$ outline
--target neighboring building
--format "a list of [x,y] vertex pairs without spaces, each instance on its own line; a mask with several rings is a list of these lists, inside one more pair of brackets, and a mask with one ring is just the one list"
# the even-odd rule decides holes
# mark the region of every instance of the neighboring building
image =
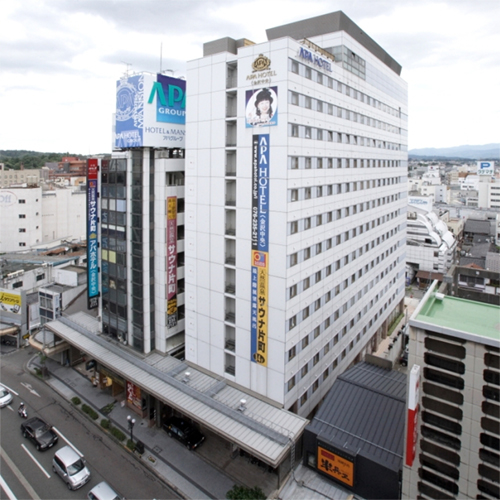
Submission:
[[7,252],[26,251],[42,242],[42,187],[26,187],[24,188],[12,187],[8,189],[0,189],[0,206],[2,214],[2,218],[0,226],[0,252]]
[[42,195],[41,219],[42,237],[41,244],[44,245],[62,239],[80,241],[86,241],[86,192],[79,187],[69,188],[58,188],[50,190],[43,190]]
[[392,320],[403,312],[407,192],[407,85],[400,77],[401,66],[343,13],[337,12],[267,30],[268,41],[260,44],[226,38],[204,44],[204,57],[188,63],[186,190],[186,361],[301,415],[310,415],[341,373],[376,348]]
[[422,209],[415,205],[410,205],[407,214],[407,240],[406,261],[408,265],[414,269],[416,275],[420,272],[445,274],[454,262],[455,258],[457,243],[455,238],[448,228],[445,222],[440,219],[434,211],[428,211],[429,207]]
[[406,390],[407,378],[405,373],[362,362],[351,368],[337,378],[315,416],[304,431],[303,462],[323,476],[338,483],[353,493],[357,498],[382,499],[400,499],[400,485],[403,462],[405,419]]
[[[22,168],[19,170],[9,169],[5,169],[4,164],[0,164],[0,189],[4,189],[12,187],[34,187],[40,185],[40,169],[26,169]],[[0,197],[2,196],[0,190]]]
[[57,188],[47,191],[42,184],[36,187],[11,187],[7,189],[0,189],[0,206],[3,215],[8,213],[8,217],[3,217],[0,226],[0,252],[23,252],[33,250],[42,246],[64,239],[68,240],[84,241],[86,237],[86,223],[85,210],[86,200],[85,191],[79,187]]
[[144,353],[152,351],[174,354],[183,348],[184,335],[184,149],[173,149],[138,148],[114,154],[112,160],[102,160],[101,180],[102,314],[104,332]]
[[499,434],[500,334],[499,327],[500,307],[444,295],[438,292],[434,282],[410,320],[409,367],[411,367],[408,395],[408,408],[405,464],[403,470],[402,498],[458,498],[462,499],[499,498]]

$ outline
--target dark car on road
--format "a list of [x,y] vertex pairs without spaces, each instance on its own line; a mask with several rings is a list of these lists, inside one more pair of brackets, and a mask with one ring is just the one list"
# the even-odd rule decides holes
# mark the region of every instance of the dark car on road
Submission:
[[204,435],[186,421],[177,417],[172,417],[167,419],[163,425],[163,428],[170,437],[174,437],[187,447],[189,449],[193,450],[200,446],[205,439]]
[[39,451],[46,450],[50,448],[56,444],[58,440],[58,436],[51,426],[41,419],[37,417],[34,417],[21,424],[21,429],[23,436],[31,440]]

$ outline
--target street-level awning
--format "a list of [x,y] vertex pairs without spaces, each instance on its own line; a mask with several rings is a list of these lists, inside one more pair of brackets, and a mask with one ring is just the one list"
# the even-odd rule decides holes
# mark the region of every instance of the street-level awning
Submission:
[[[129,351],[108,338],[98,334],[97,319],[83,313],[77,313],[69,318],[63,317],[44,326],[103,365],[127,380],[142,388],[147,392],[228,441],[273,467],[277,467],[291,450],[291,445],[299,439],[309,421],[304,418],[266,402],[229,385],[223,380],[211,376],[173,357],[156,353],[143,357]],[[189,378],[185,375],[189,370]]]

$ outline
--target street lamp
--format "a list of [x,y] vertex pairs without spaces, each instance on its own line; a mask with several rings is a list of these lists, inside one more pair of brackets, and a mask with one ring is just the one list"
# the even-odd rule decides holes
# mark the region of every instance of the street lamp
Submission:
[[136,421],[129,415],[127,417],[128,424],[128,428],[130,432],[130,438],[133,443],[133,428],[135,424]]

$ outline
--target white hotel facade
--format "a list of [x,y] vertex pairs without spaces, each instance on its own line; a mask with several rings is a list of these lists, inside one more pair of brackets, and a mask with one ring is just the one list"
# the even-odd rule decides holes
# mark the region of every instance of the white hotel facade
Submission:
[[[204,44],[204,57],[188,63],[186,150],[185,171],[185,360],[273,403],[307,417],[332,385],[337,375],[375,349],[393,320],[403,311],[405,262],[407,193],[407,85],[400,77],[401,66],[341,12],[334,13],[267,30],[268,41],[260,44],[227,38]],[[267,100],[272,109],[268,115],[254,116],[260,100]]]

